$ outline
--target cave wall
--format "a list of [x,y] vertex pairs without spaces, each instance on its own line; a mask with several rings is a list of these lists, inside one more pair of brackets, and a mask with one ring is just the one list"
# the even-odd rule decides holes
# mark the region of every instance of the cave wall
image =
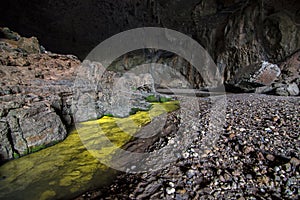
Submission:
[[[253,64],[263,61],[278,63],[300,49],[300,3],[296,0],[287,1],[281,0],[175,0],[114,0],[87,0],[83,1],[77,0],[70,1],[62,0],[47,0],[43,1],[33,0],[29,1],[11,0],[1,4],[0,13],[0,26],[7,26],[25,36],[35,35],[46,49],[54,52],[76,54],[81,60],[100,42],[122,31],[145,26],[151,26],[164,27],[176,30],[191,36],[206,48],[218,66],[224,78],[224,82],[230,82],[240,69],[253,66]],[[187,77],[191,80],[195,80],[195,77]],[[191,72],[189,76],[195,76]]]
[[83,60],[91,49],[102,41],[120,32],[134,28],[148,26],[157,26],[166,27],[188,33],[192,23],[191,17],[189,14],[198,0],[191,0],[187,3],[183,0],[176,1],[134,0],[87,0],[83,1],[79,0],[47,0],[43,1],[33,0],[28,1],[14,0],[10,0],[1,5],[0,12],[1,13],[0,22],[0,26],[7,26],[23,35],[28,36],[35,35],[48,50],[59,53],[71,53],[76,55]]

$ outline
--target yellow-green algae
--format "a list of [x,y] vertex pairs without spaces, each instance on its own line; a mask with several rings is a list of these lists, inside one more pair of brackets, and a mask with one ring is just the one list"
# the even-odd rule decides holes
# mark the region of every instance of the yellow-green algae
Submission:
[[[107,167],[106,165],[102,164],[102,160],[109,160],[117,149],[122,146],[131,139],[132,135],[138,131],[140,127],[150,123],[153,118],[167,112],[180,108],[177,101],[162,103],[154,103],[150,111],[140,111],[126,118],[115,118],[106,116],[98,120],[91,121],[80,123],[76,130],[70,133],[68,137],[62,142],[50,147],[37,152],[8,162],[0,167],[0,199],[28,199],[32,200],[37,199],[66,199],[74,197],[85,191],[89,190],[109,184],[115,176],[116,171]],[[107,138],[112,142],[107,144]]]

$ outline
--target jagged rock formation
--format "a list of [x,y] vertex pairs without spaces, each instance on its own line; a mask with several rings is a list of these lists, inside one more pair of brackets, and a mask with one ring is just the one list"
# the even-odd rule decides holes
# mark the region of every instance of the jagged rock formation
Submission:
[[[143,110],[149,109],[150,103],[146,102],[145,98],[151,95],[155,95],[160,98],[155,92],[153,80],[151,74],[142,74],[140,75],[128,74],[122,77],[114,72],[105,70],[100,63],[86,61],[82,64],[76,57],[69,55],[62,55],[50,53],[41,53],[41,48],[36,38],[25,38],[12,31],[7,28],[1,28],[0,31],[2,38],[0,38],[0,113],[0,161],[22,156],[58,142],[64,139],[67,134],[67,127],[74,124],[74,122],[84,121],[98,118],[106,114],[122,117],[128,116],[132,111]],[[127,101],[123,100],[127,97]]]
[[[7,1],[0,9],[1,13],[6,15],[0,18],[1,23],[7,23],[27,34],[32,31],[51,49],[60,49],[60,52],[72,52],[78,54],[82,58],[97,44],[110,36],[127,29],[144,26],[161,26],[177,30],[190,35],[207,49],[223,75],[220,84],[225,84],[229,90],[234,91],[265,93],[281,95],[299,95],[300,80],[299,69],[299,50],[300,46],[299,21],[299,1],[290,2],[270,0],[240,0],[236,1],[226,0],[193,0],[187,4],[184,0],[174,1],[143,1],[139,0],[127,1],[80,1],[64,2],[60,1],[42,2],[34,0],[24,6],[22,2]],[[74,96],[70,88],[75,80],[75,72],[80,62],[74,56],[65,56],[46,52],[35,37],[26,38],[6,28],[1,28],[1,41],[0,68],[1,86],[0,90],[1,106],[1,139],[6,145],[1,146],[5,158],[11,158],[14,152],[20,155],[30,151],[37,146],[47,144],[56,139],[43,134],[38,136],[45,139],[44,144],[23,135],[23,126],[29,123],[34,124],[34,130],[46,130],[53,124],[46,122],[32,123],[42,113],[55,121],[58,128],[51,130],[61,140],[66,134],[64,126],[73,124],[71,97],[75,97],[75,106],[73,111],[78,112],[80,104],[86,105],[86,96]],[[124,73],[138,65],[153,62],[171,67],[174,69],[164,68],[157,74],[166,74],[165,78],[157,78],[153,76],[156,86],[184,88],[203,88],[213,86],[204,82],[203,77],[185,60],[170,52],[150,49],[128,53],[115,61],[110,68],[118,72]],[[106,85],[90,92],[91,98],[97,102],[91,107],[96,113],[91,112],[79,121],[100,117],[104,114],[110,114],[115,109],[107,109],[117,102],[121,105],[119,100],[111,98],[112,83]],[[120,77],[118,73],[110,72],[105,72],[105,77],[102,81],[96,78],[102,84],[104,80],[111,83]],[[40,20],[34,20],[28,21],[27,13],[19,10],[28,10],[33,20],[38,15]],[[280,70],[276,67],[261,67],[261,62],[269,62],[271,66],[279,66]],[[16,22],[14,17],[17,13],[23,15],[22,20]],[[133,106],[143,108],[147,107],[147,103]],[[126,116],[118,110],[115,115]],[[186,81],[178,79],[182,74]],[[31,9],[38,4],[40,9]],[[113,16],[109,18],[103,18],[99,16]],[[53,16],[53,9],[57,10]],[[87,65],[88,69],[94,65]]]
[[73,56],[68,56],[53,54],[40,54],[41,50],[38,40],[34,37],[30,38],[24,38],[6,28],[1,28],[2,37],[0,40],[0,74],[1,78],[0,85],[0,161],[30,153],[64,139],[67,134],[66,126],[71,125],[72,121],[72,117],[70,111],[71,101],[71,88],[72,82],[75,76],[75,71],[80,62]]
[[86,60],[82,64],[78,71],[76,79],[74,83],[73,106],[72,112],[74,115],[76,123],[77,122],[85,121],[98,118],[106,114],[118,117],[125,117],[139,110],[149,110],[151,104],[145,100],[150,96],[155,96],[158,100],[162,98],[169,98],[164,95],[157,94],[154,86],[155,82],[151,74],[146,72],[134,74],[135,73],[126,73],[122,75],[115,72],[106,70],[100,63]]
[[[274,64],[278,64],[290,56],[300,48],[299,19],[299,1],[295,0],[287,2],[283,0],[194,0],[187,2],[183,0],[173,1],[168,0],[158,1],[151,0],[111,1],[107,0],[95,1],[72,1],[72,3],[58,0],[41,2],[35,0],[28,2],[17,2],[13,1],[6,1],[0,9],[4,16],[0,18],[1,23],[9,25],[18,31],[37,36],[47,48],[56,52],[74,53],[82,59],[99,43],[109,37],[122,31],[138,27],[151,26],[165,27],[176,30],[191,36],[207,49],[223,75],[223,82],[231,87],[234,77],[240,71],[244,71],[264,61]],[[183,63],[183,70],[179,70],[189,81],[192,87],[205,87],[203,81],[191,66]],[[168,55],[161,55],[161,60],[168,59]],[[36,18],[40,20],[27,20]],[[178,65],[182,63],[179,58]],[[16,13],[21,16],[15,17]]]

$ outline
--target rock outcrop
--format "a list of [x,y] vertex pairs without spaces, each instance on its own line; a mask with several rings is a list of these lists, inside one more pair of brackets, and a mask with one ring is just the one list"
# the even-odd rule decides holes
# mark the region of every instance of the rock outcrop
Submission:
[[73,123],[70,111],[71,103],[71,87],[76,74],[75,72],[80,63],[78,59],[73,56],[67,56],[55,54],[42,54],[38,40],[34,37],[29,38],[25,38],[7,28],[1,28],[0,31],[2,38],[0,38],[0,77],[1,75],[0,88],[0,161],[25,155],[60,141],[66,137],[67,133],[66,126],[70,125]]
[[0,87],[0,160],[5,160],[24,155],[33,152],[62,140],[67,136],[67,127],[77,122],[90,120],[99,118],[104,115],[111,115],[121,117],[127,116],[139,110],[148,110],[151,105],[146,100],[146,98],[153,95],[159,101],[162,96],[156,93],[154,87],[154,81],[149,73],[139,74],[128,73],[122,76],[118,73],[104,69],[100,63],[86,61],[82,63],[75,57],[70,55],[60,55],[47,52],[41,53],[41,47],[36,38],[24,38],[7,28],[1,28],[0,32],[3,38],[0,38]]
[[73,107],[73,111],[76,122],[86,121],[92,119],[96,119],[104,115],[112,115],[118,117],[125,117],[139,110],[148,110],[151,105],[146,99],[150,96],[155,96],[159,102],[159,98],[168,98],[167,96],[156,93],[155,88],[155,81],[150,73],[130,73],[128,72],[123,74],[107,70],[99,63],[86,60],[82,64],[79,70],[74,84]]

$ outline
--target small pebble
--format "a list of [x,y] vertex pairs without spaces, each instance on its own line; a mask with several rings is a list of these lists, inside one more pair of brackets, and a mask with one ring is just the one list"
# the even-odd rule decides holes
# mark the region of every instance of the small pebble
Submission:
[[166,190],[167,194],[169,194],[170,195],[175,193],[175,188],[173,188],[167,187]]
[[265,157],[270,161],[274,161],[275,159],[275,157],[273,155],[269,154]]

